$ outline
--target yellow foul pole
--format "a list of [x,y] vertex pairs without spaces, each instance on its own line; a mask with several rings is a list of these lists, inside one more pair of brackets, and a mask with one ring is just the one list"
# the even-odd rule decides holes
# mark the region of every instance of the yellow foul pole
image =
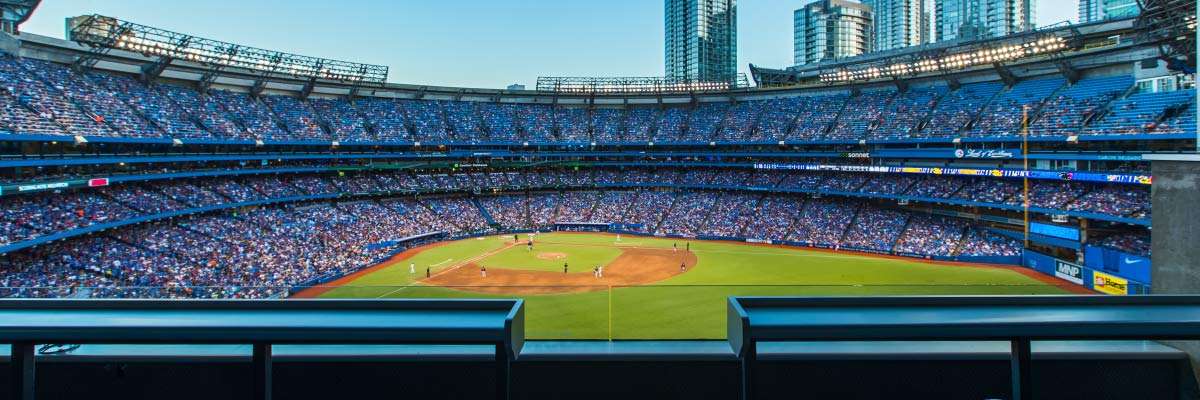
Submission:
[[1028,142],[1029,105],[1023,106],[1022,130],[1023,141],[1022,144],[1022,151],[1024,162],[1023,171],[1024,191],[1023,189],[1024,227],[1024,247],[1029,249],[1030,243],[1030,200],[1029,161],[1028,157],[1029,153]]

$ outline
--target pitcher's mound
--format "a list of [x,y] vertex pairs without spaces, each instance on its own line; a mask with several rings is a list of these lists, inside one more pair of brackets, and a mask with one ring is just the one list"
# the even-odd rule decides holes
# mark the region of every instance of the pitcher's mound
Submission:
[[548,259],[553,260],[562,259],[567,257],[567,253],[550,252],[546,253],[541,253],[536,255],[537,258],[542,259]]

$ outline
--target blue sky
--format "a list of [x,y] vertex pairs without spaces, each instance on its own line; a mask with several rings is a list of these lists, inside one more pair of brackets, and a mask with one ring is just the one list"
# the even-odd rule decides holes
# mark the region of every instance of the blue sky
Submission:
[[[532,87],[538,76],[661,76],[663,72],[663,0],[324,0],[209,0],[198,2],[150,0],[46,0],[23,27],[23,31],[63,38],[65,17],[98,13],[147,25],[240,44],[319,57],[390,66],[391,82],[454,86],[498,88],[517,82]],[[746,73],[749,63],[773,68],[792,65],[792,10],[812,0],[739,0],[739,66]],[[1039,0],[1038,26],[1077,18],[1077,0]]]

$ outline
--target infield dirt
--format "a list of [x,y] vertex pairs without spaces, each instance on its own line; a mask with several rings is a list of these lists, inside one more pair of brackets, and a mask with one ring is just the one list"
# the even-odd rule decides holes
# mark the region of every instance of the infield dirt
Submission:
[[695,253],[665,249],[622,248],[622,254],[610,264],[603,266],[602,277],[596,277],[594,271],[595,265],[575,265],[570,267],[567,273],[488,267],[487,278],[483,277],[478,264],[471,263],[428,279],[419,280],[423,284],[464,291],[491,293],[534,294],[550,294],[573,293],[607,290],[611,286],[635,286],[653,283],[686,273],[681,271],[680,264],[685,264],[690,272],[698,261]]

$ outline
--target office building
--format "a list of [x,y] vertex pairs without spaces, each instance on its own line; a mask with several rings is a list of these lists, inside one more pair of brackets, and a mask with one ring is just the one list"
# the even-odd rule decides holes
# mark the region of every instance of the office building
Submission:
[[1005,36],[1035,29],[1035,0],[935,0],[936,41],[985,39]]
[[927,9],[928,0],[863,0],[862,3],[870,7],[873,17],[874,51],[885,51],[923,44],[929,42],[929,17]]
[[670,79],[689,82],[733,82],[737,69],[737,33],[736,0],[665,0],[665,76]]
[[828,60],[857,56],[873,51],[873,45],[872,10],[870,6],[845,0],[821,0],[807,5],[794,11],[794,65],[803,65]]
[[1079,5],[1079,22],[1084,23],[1112,19],[1117,19],[1135,16],[1140,13],[1140,9],[1136,0],[1080,0]]

